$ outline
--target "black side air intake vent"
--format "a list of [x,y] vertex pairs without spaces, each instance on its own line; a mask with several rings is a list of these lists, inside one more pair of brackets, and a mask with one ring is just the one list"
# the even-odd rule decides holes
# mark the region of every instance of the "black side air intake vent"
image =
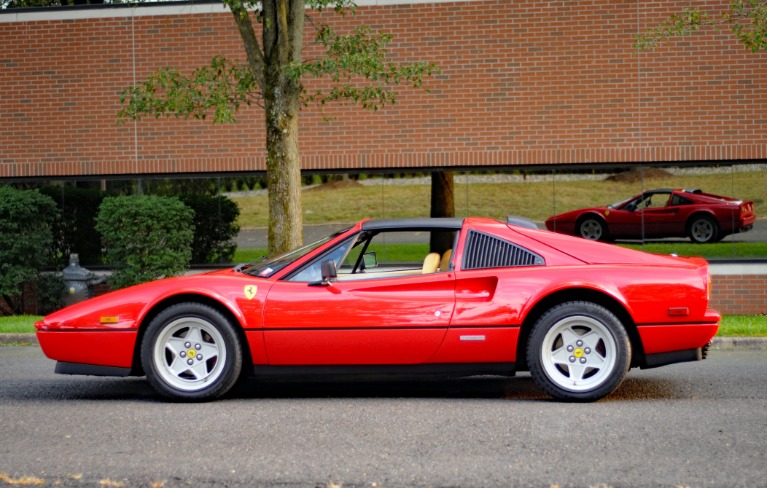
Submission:
[[469,231],[466,250],[462,266],[463,270],[502,267],[535,266],[545,264],[544,259],[540,256],[519,246],[493,236],[475,231]]

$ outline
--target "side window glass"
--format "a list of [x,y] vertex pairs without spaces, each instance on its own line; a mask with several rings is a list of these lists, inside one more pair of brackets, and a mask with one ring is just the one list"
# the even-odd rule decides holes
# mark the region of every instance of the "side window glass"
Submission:
[[357,240],[353,237],[348,239],[329,251],[316,258],[295,273],[288,277],[288,281],[299,282],[315,282],[322,280],[321,267],[321,262],[328,260],[333,260],[338,268],[341,262],[347,254],[352,244]]
[[364,242],[356,243],[346,257],[339,268],[338,280],[369,279],[379,279],[450,271],[452,260],[452,252],[458,232],[454,230],[434,231],[424,230],[422,231],[396,231],[371,233]]
[[324,261],[331,260],[335,261],[338,275],[337,279],[341,281],[348,280],[375,279],[420,275],[426,273],[446,272],[452,269],[452,251],[458,235],[456,230],[441,230],[435,231],[416,231],[363,232],[351,238],[315,259],[287,278],[289,281],[310,283],[322,280],[321,266]]
[[677,194],[675,194],[672,199],[671,205],[675,206],[686,205],[690,204],[691,202],[690,200],[683,197]]

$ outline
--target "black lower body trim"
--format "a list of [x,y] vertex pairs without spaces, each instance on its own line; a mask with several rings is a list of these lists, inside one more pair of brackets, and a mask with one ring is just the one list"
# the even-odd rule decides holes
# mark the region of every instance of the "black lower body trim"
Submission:
[[260,379],[273,379],[280,380],[291,379],[306,380],[315,378],[320,379],[326,379],[333,378],[347,380],[357,379],[362,380],[376,379],[409,378],[419,379],[461,377],[485,375],[510,376],[515,376],[515,363],[473,363],[467,364],[386,365],[358,366],[274,366],[254,365],[253,375]]
[[644,363],[641,367],[641,369],[646,369],[658,367],[670,364],[685,362],[698,361],[705,358],[704,349],[708,348],[696,348],[694,349],[646,355]]
[[103,376],[110,376],[125,377],[129,376],[131,372],[131,368],[126,368],[107,366],[65,362],[60,361],[56,363],[55,373],[59,374],[80,375]]

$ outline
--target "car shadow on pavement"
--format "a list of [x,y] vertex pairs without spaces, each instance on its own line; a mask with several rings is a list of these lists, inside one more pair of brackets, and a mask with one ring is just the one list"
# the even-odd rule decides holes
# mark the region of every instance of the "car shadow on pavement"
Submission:
[[[498,399],[518,401],[556,401],[541,390],[526,372],[511,378],[506,377],[484,376],[454,379],[423,381],[419,380],[407,381],[398,380],[382,381],[313,381],[261,382],[251,378],[240,383],[227,397],[235,399],[344,398],[427,398]],[[648,399],[664,399],[687,398],[683,388],[677,388],[674,382],[653,378],[626,378],[616,391],[601,401]]]
[[[526,401],[555,401],[538,388],[528,374],[523,373],[513,378],[486,376],[455,379],[432,380],[318,381],[271,381],[265,382],[252,378],[244,379],[223,398],[229,400],[340,398],[396,398],[427,399],[442,398]],[[77,377],[56,377],[50,380],[29,382],[15,387],[5,384],[0,393],[0,398],[19,400],[129,401],[148,402],[161,402],[166,401],[154,391],[145,378]],[[688,398],[689,394],[683,386],[656,378],[634,378],[628,377],[615,392],[601,401],[606,402],[612,401],[646,399],[673,399]]]

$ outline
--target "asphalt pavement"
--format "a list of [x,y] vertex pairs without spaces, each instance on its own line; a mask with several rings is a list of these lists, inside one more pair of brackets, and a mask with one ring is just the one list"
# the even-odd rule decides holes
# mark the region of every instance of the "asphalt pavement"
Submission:
[[1,347],[0,358],[0,484],[81,487],[231,488],[358,487],[613,487],[760,487],[767,478],[767,414],[767,353],[763,351],[713,351],[707,360],[647,370],[632,370],[614,394],[594,404],[573,404],[551,401],[525,373],[513,378],[484,377],[445,381],[244,383],[223,400],[202,404],[177,404],[160,401],[144,378],[108,378],[54,375],[53,362],[43,357],[38,347]]

